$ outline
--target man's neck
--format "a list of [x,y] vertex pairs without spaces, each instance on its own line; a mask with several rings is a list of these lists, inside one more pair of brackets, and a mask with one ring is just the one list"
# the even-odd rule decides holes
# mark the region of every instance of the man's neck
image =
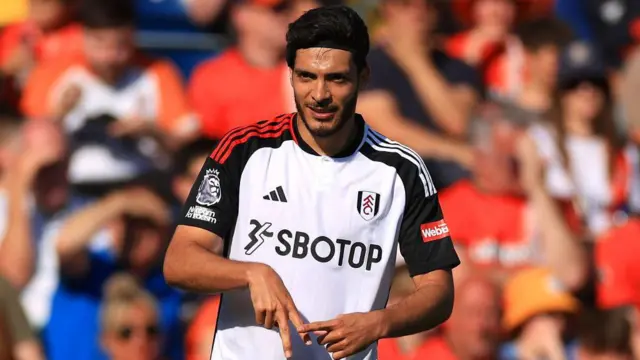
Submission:
[[318,154],[325,156],[334,156],[342,151],[353,142],[355,137],[358,133],[356,123],[353,115],[342,128],[337,133],[327,137],[314,137],[307,128],[299,114],[296,116],[297,128],[302,140]]
[[237,47],[245,61],[253,67],[262,68],[272,68],[278,66],[282,61],[282,52],[278,49],[273,48],[256,39],[255,40],[250,37],[246,37],[239,42]]

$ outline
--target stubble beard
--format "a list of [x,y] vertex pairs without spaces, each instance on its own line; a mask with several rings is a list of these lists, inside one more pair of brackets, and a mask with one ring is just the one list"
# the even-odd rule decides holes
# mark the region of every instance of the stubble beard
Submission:
[[358,91],[356,91],[352,97],[347,100],[342,108],[336,115],[339,118],[328,126],[322,126],[315,128],[311,127],[308,119],[303,111],[305,108],[298,99],[294,97],[296,108],[299,115],[305,127],[312,136],[319,138],[328,138],[340,132],[351,118],[352,119],[355,113],[357,102]]

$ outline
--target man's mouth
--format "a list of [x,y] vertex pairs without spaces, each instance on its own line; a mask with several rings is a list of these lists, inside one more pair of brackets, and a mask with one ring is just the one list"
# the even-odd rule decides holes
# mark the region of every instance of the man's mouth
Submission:
[[318,120],[328,120],[332,118],[335,114],[337,110],[338,109],[332,108],[317,108],[309,106],[306,107],[311,111],[311,113],[312,117]]

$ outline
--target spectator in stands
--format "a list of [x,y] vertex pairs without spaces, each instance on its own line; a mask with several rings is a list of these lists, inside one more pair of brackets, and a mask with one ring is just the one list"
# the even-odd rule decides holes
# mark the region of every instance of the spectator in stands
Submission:
[[570,336],[570,321],[579,309],[579,302],[568,293],[561,283],[547,270],[543,268],[531,268],[518,272],[509,279],[504,288],[503,301],[505,305],[503,317],[503,327],[510,335],[511,341],[502,346],[498,359],[503,360],[530,359],[547,359],[558,360],[569,359],[574,349],[568,345]]
[[[640,306],[640,261],[638,261],[638,254],[640,250],[640,203],[640,196],[630,197],[629,206],[629,213],[627,221],[618,224],[599,236],[595,245],[595,262],[598,274],[597,291],[598,305],[602,308],[609,309],[628,306]],[[633,192],[637,194],[634,190],[640,190],[640,182],[635,182]]]
[[631,325],[628,317],[626,311],[616,310],[602,311],[591,310],[584,313],[580,316],[577,325],[577,341],[576,360],[632,360],[633,358],[630,343]]
[[[35,65],[40,62],[48,62],[79,52],[81,47],[81,29],[73,20],[73,6],[76,0],[28,0],[28,17],[24,20],[13,23],[0,31],[0,72],[13,77],[22,82]],[[3,12],[6,10],[3,3]],[[18,3],[23,1],[10,1]]]
[[563,55],[560,69],[558,90],[550,117],[550,122],[533,126],[529,133],[536,143],[546,168],[545,186],[553,197],[569,202],[573,202],[589,233],[597,235],[607,229],[611,223],[612,210],[620,206],[625,200],[628,193],[628,170],[623,151],[623,144],[619,138],[613,118],[611,91],[607,79],[604,63],[594,47],[585,42],[576,42],[568,46]]
[[141,138],[148,137],[166,146],[191,138],[198,131],[198,123],[188,107],[180,77],[173,65],[165,61],[147,58],[136,50],[134,39],[135,10],[133,0],[83,0],[80,15],[83,28],[83,53],[73,58],[41,64],[32,73],[25,89],[22,104],[23,111],[30,117],[38,118],[43,117],[62,123],[67,132],[73,133],[81,128],[91,119],[103,116],[109,116],[118,120],[109,128],[113,136]]
[[564,24],[552,18],[541,18],[523,23],[516,32],[521,45],[520,51],[514,50],[508,54],[502,54],[488,65],[485,74],[488,91],[492,96],[512,101],[520,107],[529,111],[535,116],[539,116],[550,109],[555,88],[558,69],[559,55],[566,43],[571,40],[572,35],[569,28]]
[[48,322],[52,297],[58,282],[58,264],[53,242],[55,233],[62,219],[83,204],[85,200],[70,192],[67,181],[67,143],[58,126],[50,122],[34,121],[23,121],[18,115],[8,114],[0,118],[0,127],[9,140],[8,148],[3,151],[4,170],[0,188],[0,202],[4,203],[0,212],[0,272],[16,287],[22,291],[22,302],[31,325],[36,329],[41,329]]
[[104,298],[100,312],[100,342],[110,360],[159,360],[161,351],[160,314],[159,305],[152,294],[140,287],[135,278],[128,274],[124,273],[114,275],[105,283]]
[[[518,50],[517,39],[513,38],[511,31],[517,20],[525,20],[529,15],[529,10],[532,6],[532,2],[525,0],[462,0],[453,2],[452,6],[460,19],[469,29],[450,37],[446,43],[446,50],[450,56],[461,59],[473,66],[483,68],[497,55],[503,52],[509,55]],[[510,51],[506,49],[513,47]]]
[[427,340],[420,349],[421,356],[415,358],[416,360],[430,358],[441,360],[482,360],[495,359],[501,335],[500,322],[500,300],[498,288],[492,282],[480,277],[468,277],[458,286],[456,292],[456,300],[451,318],[443,325],[442,336],[435,336]]
[[380,6],[382,22],[376,38],[377,48],[371,51],[368,61],[373,70],[367,93],[360,95],[358,111],[362,113],[372,127],[389,137],[413,148],[425,159],[437,188],[443,188],[466,176],[465,166],[469,166],[472,159],[472,152],[462,144],[468,131],[469,118],[478,101],[481,87],[481,81],[475,70],[459,60],[454,60],[443,52],[435,48],[433,34],[437,14],[432,0],[383,0]]
[[470,273],[485,273],[501,284],[514,272],[526,265],[544,264],[552,269],[555,275],[570,289],[577,289],[584,285],[587,273],[586,255],[578,239],[573,236],[559,206],[548,194],[544,187],[543,176],[543,167],[534,142],[523,136],[524,127],[510,118],[494,117],[476,121],[472,137],[476,155],[472,181],[460,181],[439,194],[441,204],[457,250],[466,260]]
[[62,226],[56,240],[56,248],[60,262],[61,281],[54,298],[51,318],[44,332],[44,338],[49,359],[82,360],[104,359],[96,340],[99,332],[98,313],[104,281],[117,271],[128,271],[151,293],[158,299],[160,306],[160,326],[166,337],[164,353],[172,359],[181,359],[184,355],[178,324],[178,314],[181,298],[180,294],[166,285],[161,271],[162,255],[166,247],[170,217],[166,204],[149,190],[143,187],[138,186],[121,190],[116,190],[72,215]]
[[202,118],[203,130],[207,136],[217,139],[233,128],[249,124],[295,110],[288,69],[284,59],[286,26],[294,17],[292,0],[242,0],[235,3],[231,10],[231,20],[237,36],[237,43],[217,57],[200,64],[193,73],[189,88],[189,95],[194,108]]
[[45,360],[38,338],[31,329],[18,300],[19,296],[18,292],[4,278],[0,277],[0,359],[5,360]]

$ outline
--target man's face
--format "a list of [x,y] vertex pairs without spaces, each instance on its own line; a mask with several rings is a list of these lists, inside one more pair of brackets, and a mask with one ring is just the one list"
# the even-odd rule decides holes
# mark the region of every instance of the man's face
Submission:
[[419,37],[425,37],[435,29],[437,22],[437,10],[430,2],[423,0],[389,0],[384,2],[382,8],[385,21],[388,26],[396,27],[400,27],[405,31],[417,32]]
[[158,315],[152,307],[144,301],[139,300],[113,313],[109,320],[111,322],[102,337],[102,343],[110,358],[116,360],[126,360],[157,359],[161,348],[161,341],[159,331],[159,322]]
[[135,51],[134,36],[134,30],[130,25],[117,28],[93,29],[84,28],[84,48],[85,56],[92,70],[95,72],[107,82],[116,82],[130,64]]
[[51,29],[59,25],[64,18],[68,6],[61,0],[29,0],[29,18],[41,29],[46,30]]
[[446,327],[446,335],[470,358],[490,358],[495,352],[500,337],[500,321],[499,300],[495,289],[489,284],[483,281],[472,280],[460,286],[452,315]]
[[291,73],[291,78],[297,110],[311,134],[317,137],[328,137],[338,132],[354,115],[360,86],[366,79],[367,69],[359,74],[350,52],[343,50],[323,48],[311,48],[297,50],[295,65]]
[[130,267],[140,270],[148,270],[155,265],[160,255],[164,249],[165,229],[146,220],[135,219],[125,220],[125,228],[126,234],[124,238],[125,244],[123,244],[125,251],[124,255]]
[[475,0],[473,7],[473,15],[476,26],[479,26],[492,33],[491,35],[496,36],[505,35],[509,30],[515,19],[516,11],[515,5],[513,0]]
[[286,44],[286,38],[287,24],[292,20],[288,17],[292,9],[287,5],[272,7],[257,5],[248,5],[243,4],[238,7],[234,13],[234,21],[240,37],[250,37],[259,41],[260,45],[272,49],[284,51]]
[[528,54],[528,64],[531,81],[542,85],[551,91],[555,88],[558,73],[559,59],[559,49],[553,45],[546,45]]

